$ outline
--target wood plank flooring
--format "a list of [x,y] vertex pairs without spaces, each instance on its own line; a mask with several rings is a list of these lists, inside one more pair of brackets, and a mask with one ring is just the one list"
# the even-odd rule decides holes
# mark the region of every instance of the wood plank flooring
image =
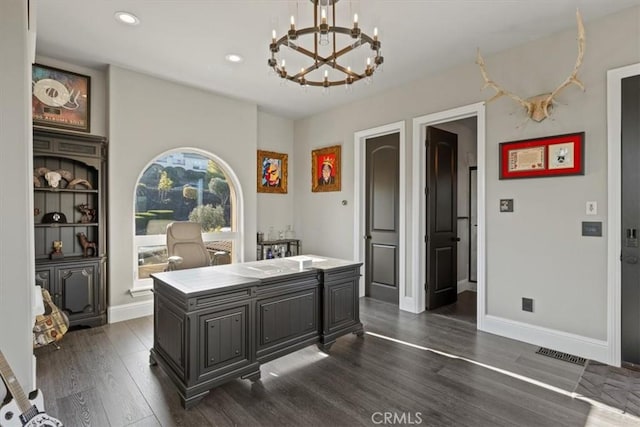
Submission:
[[149,317],[67,333],[59,350],[49,347],[37,350],[38,385],[43,392],[48,413],[62,420],[67,426],[332,426],[400,425],[451,426],[611,426],[640,425],[640,418],[571,396],[585,368],[535,354],[535,346],[475,331],[475,325],[429,313],[413,314],[399,311],[395,306],[363,297],[361,301],[361,318],[368,333],[362,338],[352,335],[340,338],[327,355],[312,346],[263,365],[261,381],[235,380],[215,389],[194,408],[184,411],[169,379],[160,367],[148,365],[148,349],[152,346],[153,320]]

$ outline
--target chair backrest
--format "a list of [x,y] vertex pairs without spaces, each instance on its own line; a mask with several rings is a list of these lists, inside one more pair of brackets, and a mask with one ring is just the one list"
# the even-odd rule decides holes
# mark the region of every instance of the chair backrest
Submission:
[[166,232],[166,236],[168,256],[178,256],[183,258],[183,261],[175,266],[176,269],[187,269],[191,268],[209,266],[211,263],[209,254],[202,240],[202,229],[201,224],[193,222],[181,221],[170,223],[167,227]]

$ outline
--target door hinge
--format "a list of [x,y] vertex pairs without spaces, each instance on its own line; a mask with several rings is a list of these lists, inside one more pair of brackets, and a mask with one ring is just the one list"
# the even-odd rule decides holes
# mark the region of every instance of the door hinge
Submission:
[[425,291],[429,290],[428,289],[428,283],[425,282],[424,287]]
[[424,237],[424,242],[427,243],[428,241],[428,237],[426,234]]

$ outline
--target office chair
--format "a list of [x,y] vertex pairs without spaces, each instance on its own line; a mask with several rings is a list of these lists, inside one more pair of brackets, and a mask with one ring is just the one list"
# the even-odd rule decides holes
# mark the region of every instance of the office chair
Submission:
[[167,225],[166,232],[166,237],[168,256],[168,262],[167,271],[186,269],[208,266],[211,265],[211,259],[202,239],[202,229],[201,224],[193,222],[183,221],[176,221]]

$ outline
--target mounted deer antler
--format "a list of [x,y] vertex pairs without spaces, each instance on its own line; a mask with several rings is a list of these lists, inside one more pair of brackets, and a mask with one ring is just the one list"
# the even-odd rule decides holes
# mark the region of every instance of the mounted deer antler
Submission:
[[489,87],[495,90],[496,94],[486,102],[490,102],[504,95],[508,96],[520,104],[526,109],[528,117],[536,122],[540,122],[549,116],[553,107],[554,99],[563,89],[572,84],[578,85],[584,92],[585,88],[582,82],[577,78],[578,70],[582,64],[585,47],[585,31],[580,12],[577,9],[576,14],[578,29],[578,54],[574,68],[572,72],[556,89],[551,92],[524,99],[513,93],[504,89],[492,80],[489,77],[485,67],[485,63],[478,48],[476,63],[479,65],[485,83],[483,89]]

